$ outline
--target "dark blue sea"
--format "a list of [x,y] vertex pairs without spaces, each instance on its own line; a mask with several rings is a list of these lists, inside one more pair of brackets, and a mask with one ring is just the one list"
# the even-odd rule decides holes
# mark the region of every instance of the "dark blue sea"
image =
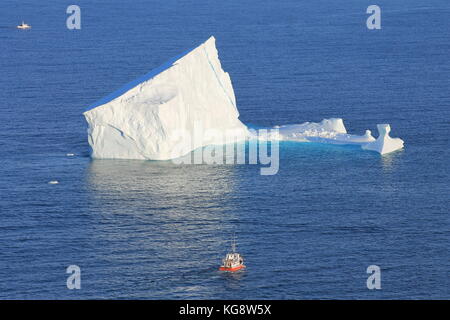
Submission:
[[[66,29],[66,9],[74,1],[0,1],[0,299],[10,299],[368,299],[450,299],[449,139],[450,117],[450,3],[446,0],[239,1],[235,0],[98,1],[76,0],[81,9],[81,30]],[[368,128],[377,136],[376,123],[390,123],[393,136],[405,140],[405,149],[384,156],[355,147],[287,142],[280,143],[280,167],[277,175],[260,176],[260,165],[176,165],[171,162],[91,160],[83,112],[92,103],[179,54],[201,43],[214,34],[222,64],[232,79],[242,122],[259,127],[316,121],[332,117],[342,117],[350,133],[361,134]],[[247,267],[244,272],[229,274],[216,271],[229,246],[233,232]],[[381,6],[381,30],[366,29],[367,9],[372,3]],[[66,286],[68,265],[81,267],[81,290],[69,290]],[[381,290],[369,290],[366,286],[368,265],[381,267]],[[15,28],[23,20],[33,26],[26,32]],[[60,184],[47,184],[56,179]]]

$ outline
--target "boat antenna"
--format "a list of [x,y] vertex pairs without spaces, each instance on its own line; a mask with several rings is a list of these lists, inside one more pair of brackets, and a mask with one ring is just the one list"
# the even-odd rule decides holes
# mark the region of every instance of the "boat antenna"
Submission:
[[235,234],[233,234],[232,248],[232,252],[235,253],[236,251],[236,245]]

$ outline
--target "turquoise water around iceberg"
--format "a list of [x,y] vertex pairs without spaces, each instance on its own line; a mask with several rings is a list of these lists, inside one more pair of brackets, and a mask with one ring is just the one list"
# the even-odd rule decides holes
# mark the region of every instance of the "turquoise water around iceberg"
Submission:
[[[82,14],[82,30],[70,31],[65,28],[66,6],[58,1],[33,2],[4,0],[0,12],[0,104],[1,112],[0,147],[0,299],[35,298],[247,299],[372,298],[379,299],[450,298],[449,211],[449,98],[450,7],[447,1],[377,1],[382,10],[382,30],[368,31],[365,25],[369,1],[249,1],[133,1],[133,7],[121,1],[78,1]],[[261,176],[258,165],[176,165],[170,162],[140,161],[93,161],[89,158],[86,128],[82,113],[94,102],[204,40],[214,34],[223,68],[231,74],[242,122],[258,126],[271,126],[342,117],[350,133],[363,134],[366,128],[376,134],[376,123],[390,122],[393,136],[405,139],[405,149],[382,157],[355,147],[285,142],[280,145],[280,170],[275,176]],[[216,271],[235,231],[239,252],[244,254],[247,271],[233,276]],[[366,268],[373,263],[382,269],[382,290],[373,291],[366,289]],[[67,290],[65,269],[72,264],[80,265],[82,275],[81,290]],[[28,32],[13,28],[23,20],[33,26]],[[59,180],[59,185],[48,185],[50,180]]]

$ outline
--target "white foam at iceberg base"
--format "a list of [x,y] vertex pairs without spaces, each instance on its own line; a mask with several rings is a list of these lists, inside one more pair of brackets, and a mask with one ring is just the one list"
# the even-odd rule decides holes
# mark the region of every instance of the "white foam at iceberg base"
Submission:
[[332,118],[330,119],[325,119],[318,123],[307,122],[302,124],[296,124],[279,126],[275,126],[274,129],[278,129],[278,132],[273,132],[267,131],[266,135],[259,134],[258,139],[276,140],[285,141],[312,142],[332,144],[353,145],[360,145],[363,149],[375,151],[384,154],[403,148],[403,140],[389,137],[390,126],[387,124],[378,124],[379,137],[376,140],[372,135],[370,130],[366,130],[364,135],[360,135],[348,134],[342,119],[340,118]]

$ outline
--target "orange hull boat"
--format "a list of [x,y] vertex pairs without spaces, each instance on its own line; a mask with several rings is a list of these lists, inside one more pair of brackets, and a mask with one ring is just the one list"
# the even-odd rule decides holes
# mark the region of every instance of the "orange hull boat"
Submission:
[[219,271],[235,272],[241,270],[245,268],[244,261],[243,257],[238,253],[236,251],[236,247],[235,240],[233,240],[232,245],[232,252],[227,254],[225,258],[222,260],[222,264],[219,268]]
[[245,266],[243,265],[238,265],[240,266],[232,267],[225,267],[221,266],[219,269],[220,271],[224,271],[233,272],[238,271],[245,268]]

